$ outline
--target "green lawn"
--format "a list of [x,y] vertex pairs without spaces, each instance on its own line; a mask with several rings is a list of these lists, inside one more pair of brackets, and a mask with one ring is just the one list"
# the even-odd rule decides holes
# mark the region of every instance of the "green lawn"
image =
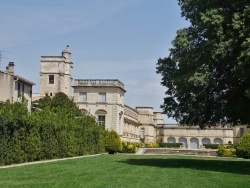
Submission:
[[239,187],[239,188],[250,187],[250,160],[226,158],[193,157],[181,156],[172,156],[168,155],[149,156],[145,155],[141,156],[135,155],[103,155],[99,156],[47,163],[24,166],[5,169],[0,169],[0,187],[30,187],[34,188],[43,187],[98,187],[116,187],[120,188],[137,187],[150,187],[154,188],[159,187],[164,188],[169,187],[173,188],[178,187],[185,188],[192,187],[202,188],[206,187],[213,188],[211,187],[225,188],[230,187],[234,188]]

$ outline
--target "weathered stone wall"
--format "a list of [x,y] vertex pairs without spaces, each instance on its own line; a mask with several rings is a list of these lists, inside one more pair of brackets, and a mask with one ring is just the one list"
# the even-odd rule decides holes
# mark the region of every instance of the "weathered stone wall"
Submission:
[[12,101],[13,85],[14,80],[14,76],[13,74],[9,74],[5,72],[1,71],[0,72],[0,101],[4,101],[8,100]]

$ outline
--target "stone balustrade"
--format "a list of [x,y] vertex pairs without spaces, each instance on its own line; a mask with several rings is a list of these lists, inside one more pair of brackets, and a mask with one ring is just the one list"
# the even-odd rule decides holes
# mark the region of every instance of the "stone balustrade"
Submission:
[[122,88],[124,91],[124,84],[120,81],[116,79],[75,79],[74,82],[74,86],[114,86]]

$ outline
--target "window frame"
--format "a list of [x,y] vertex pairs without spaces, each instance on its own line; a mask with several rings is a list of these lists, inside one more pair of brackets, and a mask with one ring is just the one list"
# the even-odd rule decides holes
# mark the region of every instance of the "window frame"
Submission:
[[79,92],[79,95],[78,102],[87,102],[87,92]]
[[105,125],[106,117],[106,115],[98,115],[97,118],[98,124],[101,125]]
[[55,83],[55,79],[54,75],[49,75],[49,84],[54,84]]
[[106,93],[102,92],[100,93],[98,93],[98,102],[100,102],[105,103],[106,101],[106,96],[107,98]]

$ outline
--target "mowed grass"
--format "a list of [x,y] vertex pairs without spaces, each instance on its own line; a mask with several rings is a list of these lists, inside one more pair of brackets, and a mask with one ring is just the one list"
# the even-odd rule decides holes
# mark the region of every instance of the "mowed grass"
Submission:
[[225,188],[230,187],[234,188],[239,187],[239,188],[250,187],[250,160],[227,158],[193,157],[185,156],[157,155],[158,156],[148,155],[121,155],[103,155],[92,157],[61,161],[10,168],[4,169],[0,169],[0,187],[30,187],[34,188],[43,187],[98,187],[102,188],[105,187],[129,188],[144,187],[142,188],[150,187],[155,188],[159,187],[163,188],[167,187],[196,188],[212,187]]

